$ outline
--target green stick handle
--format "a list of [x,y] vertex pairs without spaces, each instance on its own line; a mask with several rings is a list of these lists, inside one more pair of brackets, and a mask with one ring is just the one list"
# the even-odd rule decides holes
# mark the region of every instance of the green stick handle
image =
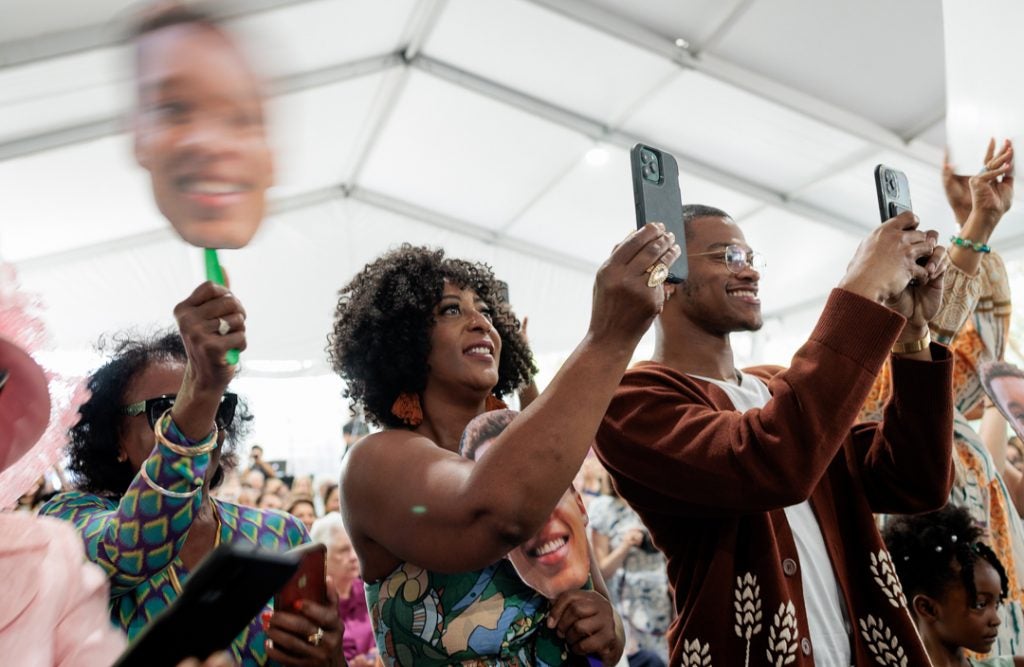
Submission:
[[[204,249],[206,271],[207,279],[219,285],[224,285],[225,283],[223,272],[220,264],[216,249]],[[227,352],[225,359],[229,365],[237,365],[239,361],[239,350],[232,349]]]

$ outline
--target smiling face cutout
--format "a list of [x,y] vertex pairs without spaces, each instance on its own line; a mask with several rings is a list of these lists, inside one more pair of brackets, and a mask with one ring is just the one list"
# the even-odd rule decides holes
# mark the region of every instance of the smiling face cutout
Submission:
[[149,172],[156,204],[181,237],[190,244],[206,248],[237,248],[245,246],[258,230],[265,213],[266,192],[273,180],[273,162],[264,123],[262,88],[242,53],[230,37],[212,24],[196,21],[170,24],[144,33],[136,39],[136,81],[139,99],[133,126],[136,160]]
[[[553,599],[565,592],[582,588],[588,581],[590,574],[590,555],[586,529],[588,519],[584,505],[578,492],[571,485],[566,491],[544,525],[533,537],[509,553],[508,557],[522,580],[547,598]],[[510,410],[498,410],[482,414],[470,421],[464,432],[459,452],[469,459],[480,460],[485,456],[493,441],[511,422],[517,413]]]

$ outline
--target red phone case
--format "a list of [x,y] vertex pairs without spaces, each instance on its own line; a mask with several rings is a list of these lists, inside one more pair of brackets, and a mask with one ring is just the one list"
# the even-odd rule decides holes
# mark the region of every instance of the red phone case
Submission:
[[326,577],[325,571],[326,545],[315,543],[297,547],[289,552],[300,555],[301,560],[298,569],[291,579],[279,590],[274,599],[274,609],[294,612],[296,603],[301,600],[308,600],[321,604],[327,604]]

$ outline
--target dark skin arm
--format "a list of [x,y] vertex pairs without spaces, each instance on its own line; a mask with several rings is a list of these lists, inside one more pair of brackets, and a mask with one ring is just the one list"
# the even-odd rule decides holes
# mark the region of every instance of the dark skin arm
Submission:
[[[948,201],[961,228],[959,236],[974,242],[987,243],[999,222],[1012,205],[1014,182],[1012,175],[1014,154],[1011,142],[1006,140],[997,154],[995,138],[988,145],[984,160],[984,172],[969,176],[956,174],[947,153],[944,158],[942,172],[943,187]],[[974,250],[954,245],[949,250],[952,262],[964,273],[974,276],[980,265],[982,255]]]
[[415,432],[396,430],[367,436],[350,451],[343,472],[343,510],[367,580],[378,580],[403,561],[441,572],[460,572],[483,567],[497,560],[540,529],[576,474],[637,343],[663,305],[663,290],[647,286],[646,269],[661,258],[672,259],[681,251],[661,226],[648,225],[620,243],[597,275],[590,331],[545,392],[494,440],[487,458],[475,463]]

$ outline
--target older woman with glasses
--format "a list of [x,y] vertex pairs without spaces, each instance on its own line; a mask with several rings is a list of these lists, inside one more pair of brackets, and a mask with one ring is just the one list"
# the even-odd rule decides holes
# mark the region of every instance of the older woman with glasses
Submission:
[[[224,361],[228,349],[246,349],[245,313],[240,303],[223,287],[206,282],[174,309],[179,331],[148,338],[120,338],[111,359],[89,377],[90,399],[80,407],[80,420],[70,431],[70,466],[79,488],[59,495],[46,504],[40,512],[70,521],[84,539],[87,556],[105,570],[111,585],[111,619],[133,639],[181,593],[183,583],[207,555],[222,542],[249,545],[272,550],[286,550],[310,540],[301,522],[285,513],[239,506],[213,498],[210,491],[221,481],[224,467],[234,465],[234,448],[250,418],[235,394],[225,391],[236,370]],[[326,605],[305,602],[300,610],[277,610],[266,624],[256,617],[228,648],[241,665],[344,665],[341,649],[343,632],[334,598]]]

